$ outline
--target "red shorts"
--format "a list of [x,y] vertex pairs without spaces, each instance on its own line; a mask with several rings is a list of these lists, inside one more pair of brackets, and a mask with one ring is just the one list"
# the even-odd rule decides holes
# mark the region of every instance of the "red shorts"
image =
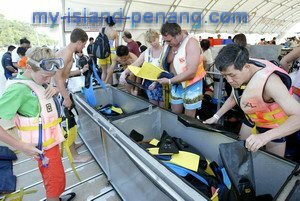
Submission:
[[59,147],[58,145],[48,150],[44,150],[44,156],[48,158],[49,160],[48,167],[46,167],[46,168],[42,166],[41,160],[38,160],[38,164],[43,180],[46,192],[46,197],[49,198],[56,198],[60,196],[64,191],[65,189],[66,181],[64,169],[62,162]]

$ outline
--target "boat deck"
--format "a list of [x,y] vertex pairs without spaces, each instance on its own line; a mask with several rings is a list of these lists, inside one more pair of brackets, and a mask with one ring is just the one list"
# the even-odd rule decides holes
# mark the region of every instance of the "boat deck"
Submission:
[[[94,201],[118,201],[122,200],[118,195],[108,180],[106,176],[100,167],[94,159],[86,163],[81,163],[75,164],[76,169],[81,179],[81,181],[78,180],[72,170],[65,152],[62,159],[66,175],[66,186],[65,193],[74,192],[76,193],[76,197],[73,201],[81,201],[85,200]],[[36,190],[36,193],[28,194],[24,195],[23,201],[45,200],[45,192],[40,173],[37,166],[37,162],[33,159],[23,153],[17,152],[18,159],[13,162],[13,170],[14,174],[17,178],[17,193],[22,187],[24,191],[31,190]],[[0,125],[2,125],[10,134],[15,135],[16,129],[12,127],[11,123],[6,121],[0,120]],[[78,150],[79,154],[88,155],[92,155],[84,144]],[[0,146],[8,146],[1,142],[0,142]],[[78,136],[78,142],[81,140]],[[13,148],[10,149],[14,150]]]

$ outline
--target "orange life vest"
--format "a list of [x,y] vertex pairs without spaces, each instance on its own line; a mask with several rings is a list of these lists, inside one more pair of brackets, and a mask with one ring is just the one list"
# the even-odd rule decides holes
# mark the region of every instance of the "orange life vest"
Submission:
[[267,66],[256,72],[247,85],[240,100],[240,107],[244,112],[251,120],[257,127],[268,128],[273,128],[277,127],[286,121],[288,117],[278,103],[274,102],[270,103],[266,103],[263,99],[263,92],[266,82],[271,74],[275,73],[281,78],[283,82],[291,92],[290,88],[291,86],[291,80],[287,73],[282,69],[272,63],[268,61],[264,60],[255,59],[255,60]]
[[[53,98],[46,99],[45,94],[45,90],[43,86],[39,85],[34,82],[30,80],[10,80],[7,82],[7,86],[16,83],[21,83],[26,85],[33,90],[33,92],[37,95],[40,105],[40,115],[42,119],[43,134],[42,139],[43,145],[43,149],[47,150],[59,144],[65,140],[61,126],[60,127],[61,118],[59,118],[56,106]],[[38,127],[39,129],[38,120],[39,116],[35,117],[25,117],[18,114],[14,118],[16,126],[18,130],[18,134],[22,141],[28,143],[33,143],[37,144],[39,139],[39,134]]]
[[[174,68],[177,74],[179,74],[184,72],[187,70],[186,53],[186,47],[187,43],[191,37],[191,36],[188,35],[182,42],[178,50],[176,55],[174,57],[173,62]],[[201,55],[199,59],[199,63],[198,66],[197,71],[194,78],[183,82],[181,83],[183,88],[185,88],[193,84],[202,79],[203,79],[206,74],[206,72],[204,68],[203,55]]]

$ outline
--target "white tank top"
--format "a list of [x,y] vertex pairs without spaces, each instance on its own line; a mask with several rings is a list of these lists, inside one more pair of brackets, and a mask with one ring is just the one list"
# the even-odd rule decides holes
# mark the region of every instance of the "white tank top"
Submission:
[[179,74],[185,71],[186,69],[187,64],[186,61],[186,47],[187,43],[191,37],[189,34],[182,42],[180,46],[177,51],[177,54],[174,56],[173,63],[176,73]]
[[144,61],[152,64],[158,67],[162,66],[161,65],[161,57],[163,50],[161,52],[159,56],[160,57],[154,58],[152,52],[152,48],[147,48],[145,51],[144,57]]

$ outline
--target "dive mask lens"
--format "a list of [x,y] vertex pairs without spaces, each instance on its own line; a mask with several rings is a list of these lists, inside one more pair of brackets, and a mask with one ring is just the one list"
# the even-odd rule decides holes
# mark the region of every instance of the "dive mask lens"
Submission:
[[40,63],[40,67],[45,70],[48,71],[55,71],[59,69],[62,69],[64,67],[64,63],[62,58],[56,58],[54,59],[50,59],[42,60]]

